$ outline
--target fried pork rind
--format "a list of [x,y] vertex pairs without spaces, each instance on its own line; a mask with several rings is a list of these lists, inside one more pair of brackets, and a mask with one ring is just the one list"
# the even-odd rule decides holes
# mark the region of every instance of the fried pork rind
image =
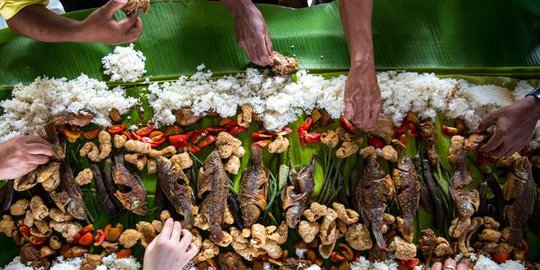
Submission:
[[42,184],[42,185],[46,191],[51,191],[56,189],[60,183],[60,162],[51,162],[47,164],[38,169],[37,174],[37,181]]
[[383,147],[382,150],[379,155],[381,157],[384,159],[394,163],[397,163],[398,161],[398,154],[396,150],[390,145],[387,145]]
[[160,150],[151,149],[148,153],[148,155],[150,158],[157,159],[157,158],[162,156],[165,157],[170,157],[176,154],[176,149],[174,146],[170,145]]
[[225,171],[226,171],[231,174],[235,175],[238,174],[241,164],[240,158],[239,157],[235,155],[231,155],[225,163],[224,166]]
[[24,219],[23,220],[23,224],[26,226],[30,228],[33,226],[35,220],[34,215],[32,212],[32,210],[28,210],[25,215]]
[[457,162],[459,153],[463,150],[464,141],[464,137],[460,136],[453,136],[451,139],[449,152],[448,159],[449,163],[454,166]]
[[78,174],[75,178],[75,182],[80,186],[85,185],[91,183],[92,179],[93,179],[93,175],[92,171],[88,168],[87,168],[82,171],[78,173]]
[[75,222],[57,222],[53,220],[49,224],[50,227],[57,232],[62,234],[62,238],[63,237],[69,242],[73,241],[74,238],[82,228],[82,227],[79,223]]
[[32,212],[33,216],[35,220],[42,220],[47,217],[49,216],[49,210],[48,208],[44,203],[40,196],[33,196],[30,202],[30,208]]
[[99,133],[98,138],[100,146],[99,147],[99,153],[98,158],[100,161],[110,156],[112,150],[111,135],[106,131],[101,130]]
[[157,171],[157,163],[155,159],[148,159],[147,162],[147,173],[150,174],[155,174]]
[[350,209],[346,209],[344,205],[336,202],[332,204],[333,209],[335,210],[338,216],[339,220],[340,220],[347,225],[350,225],[359,221],[359,214],[355,211]]
[[131,152],[143,154],[148,154],[152,149],[150,144],[140,141],[133,140],[129,140],[124,144],[124,148],[129,152]]
[[470,151],[474,151],[478,150],[478,149],[486,137],[487,136],[483,135],[477,133],[473,133],[463,141],[463,149]]
[[37,174],[34,172],[30,172],[30,173],[24,176],[18,177],[18,178],[14,180],[14,190],[15,190],[20,192],[25,191],[35,186],[39,183],[37,180]]
[[252,246],[256,248],[262,248],[266,243],[266,229],[263,225],[259,224],[253,224],[251,228],[251,238],[250,242],[251,246]]
[[30,202],[26,199],[20,199],[10,206],[10,214],[13,216],[20,216],[24,215],[29,208],[30,206]]
[[294,58],[290,57],[287,57],[278,52],[274,51],[272,54],[273,63],[272,68],[273,72],[279,75],[288,76],[296,72],[300,69],[298,60]]
[[144,221],[140,221],[136,226],[138,232],[140,233],[141,237],[141,244],[145,249],[156,236],[156,230],[152,224]]
[[337,149],[336,153],[336,157],[343,159],[348,157],[358,152],[360,148],[360,147],[356,142],[350,141],[344,141],[340,147],[340,148]]
[[404,260],[408,260],[412,259],[416,257],[417,249],[415,244],[411,243],[409,243],[398,236],[395,236],[389,246],[389,248],[394,254],[397,259]]
[[278,137],[268,144],[268,151],[271,153],[275,154],[279,154],[283,153],[289,149],[290,144],[288,139],[283,137],[284,136],[279,135]]
[[124,156],[124,160],[128,163],[136,166],[139,171],[142,171],[146,165],[147,161],[148,160],[146,155],[145,154],[131,153],[132,154],[127,154]]
[[10,215],[4,215],[3,214],[2,219],[0,222],[0,231],[9,237],[12,237],[13,234],[17,229],[15,222]]
[[210,239],[205,239],[203,242],[199,252],[195,258],[194,257],[194,262],[197,263],[203,262],[215,257],[219,254],[219,247],[214,244]]
[[376,147],[371,146],[367,146],[359,151],[359,153],[362,157],[366,159],[371,157],[375,157],[377,156],[377,152],[375,148]]
[[124,147],[124,146],[128,139],[125,135],[121,134],[116,134],[114,137],[114,147],[119,149]]
[[304,242],[309,244],[310,243],[314,241],[319,232],[320,228],[320,224],[314,221],[311,221],[301,220],[298,226],[298,232],[302,238]]
[[119,239],[119,243],[126,248],[130,248],[137,244],[138,240],[142,237],[141,233],[136,230],[132,229],[126,229],[121,235]]
[[95,143],[91,142],[86,142],[83,146],[79,151],[79,155],[82,157],[89,157],[87,158],[94,162],[99,162],[99,154],[100,154],[98,146]]
[[241,106],[242,113],[239,114],[237,118],[237,122],[239,126],[245,127],[248,128],[252,121],[253,109],[253,108],[250,104],[245,104]]
[[273,225],[266,227],[267,238],[279,244],[283,244],[287,241],[288,235],[288,228],[285,222],[282,222],[279,227],[277,227]]
[[349,226],[345,235],[345,239],[350,246],[352,248],[359,251],[368,250],[372,248],[373,244],[368,227],[360,223],[356,223]]
[[458,251],[465,255],[467,255],[473,252],[474,252],[474,250],[470,245],[470,240],[472,237],[478,230],[483,224],[483,218],[479,217],[474,217],[476,218],[472,218],[470,225],[463,231],[458,240],[457,247]]
[[437,244],[433,252],[437,257],[441,257],[449,255],[451,252],[450,243],[446,239],[442,237],[438,237],[437,240]]
[[71,221],[73,218],[70,214],[62,212],[60,209],[56,208],[52,208],[49,212],[49,217],[53,220],[57,222],[64,222]]
[[190,156],[189,153],[185,152],[183,153],[177,154],[172,156],[170,159],[170,160],[173,165],[174,166],[172,167],[177,166],[182,170],[190,168],[193,166],[193,161]]
[[501,232],[491,229],[485,229],[478,235],[478,239],[482,241],[491,242],[495,243],[498,242],[501,236]]
[[328,130],[327,132],[321,134],[321,142],[331,148],[333,148],[337,146],[339,142],[339,138],[336,132],[332,130]]
[[35,220],[34,223],[34,228],[33,226],[30,230],[30,234],[37,237],[47,237],[51,236],[53,232],[52,231],[48,223],[42,220]]
[[[216,142],[215,142],[219,155],[222,159],[227,159],[232,156],[235,152],[238,152],[240,147],[241,147],[241,141],[230,134],[226,132],[222,132],[217,135]],[[242,156],[237,156],[240,157]]]
[[303,213],[304,216],[308,221],[313,222],[326,215],[327,215],[328,211],[328,210],[327,206],[319,204],[320,203],[314,202],[310,205],[310,208],[305,210]]

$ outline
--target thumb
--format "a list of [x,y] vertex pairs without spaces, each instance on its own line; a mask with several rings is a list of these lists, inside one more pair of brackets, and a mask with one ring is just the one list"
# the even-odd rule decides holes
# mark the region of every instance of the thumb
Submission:
[[480,123],[478,129],[479,132],[483,132],[487,130],[490,126],[494,125],[497,119],[497,112],[493,113],[484,118]]
[[114,16],[114,13],[119,9],[125,6],[127,2],[127,0],[109,0],[109,2],[102,7],[103,11],[110,17]]

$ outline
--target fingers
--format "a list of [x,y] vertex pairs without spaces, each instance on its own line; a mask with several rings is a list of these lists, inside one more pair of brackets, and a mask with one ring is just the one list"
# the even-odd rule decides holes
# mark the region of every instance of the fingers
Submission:
[[266,48],[267,52],[265,52],[269,55],[270,61],[271,62],[270,65],[273,65],[274,63],[274,61],[271,56],[272,56],[273,51],[272,44],[271,40],[269,35],[265,35],[265,40]]
[[107,13],[105,14],[109,17],[113,17],[115,12],[119,9],[123,7],[127,2],[127,0],[109,0],[109,2],[102,7],[103,11]]
[[496,123],[497,118],[496,113],[492,113],[483,119],[480,123],[478,129],[479,132],[485,132],[488,128]]
[[181,234],[182,232],[182,237],[180,241],[180,250],[187,250],[190,245],[192,241],[192,235],[188,230],[184,229],[182,229]]
[[257,65],[262,66],[267,66],[273,64],[273,61],[270,56],[271,52],[267,51],[268,47],[265,37],[254,39],[246,39],[242,40],[239,44],[244,50],[251,62]]
[[48,144],[36,143],[31,143],[26,146],[28,155],[29,154],[36,155],[42,155],[47,156],[49,157],[53,155],[53,153],[52,149]]
[[456,261],[450,258],[446,259],[446,260],[444,264],[443,270],[455,270],[456,268]]
[[501,146],[500,145],[503,143],[502,136],[498,134],[501,134],[497,130],[487,143],[480,148],[480,151],[486,153],[491,153]]
[[38,136],[24,136],[24,141],[27,143],[38,143],[40,144],[49,145],[49,142],[42,138]]
[[173,241],[177,242],[180,241],[180,238],[182,234],[182,228],[180,222],[176,221],[174,222],[174,226],[172,230],[171,237],[170,239]]
[[46,164],[49,160],[49,156],[43,155],[30,155],[28,158],[28,162],[29,164],[38,165]]
[[159,237],[162,239],[166,240],[170,239],[172,231],[173,231],[174,223],[172,218],[168,218],[170,219],[167,219],[164,225]]
[[470,269],[469,265],[469,261],[466,259],[462,261],[457,265],[457,266],[456,270],[468,270]]
[[194,243],[190,243],[186,252],[186,257],[187,255],[189,259],[191,259],[195,257],[199,251],[199,249]]
[[432,270],[442,270],[443,266],[441,262],[437,262],[435,263],[434,263],[431,269]]

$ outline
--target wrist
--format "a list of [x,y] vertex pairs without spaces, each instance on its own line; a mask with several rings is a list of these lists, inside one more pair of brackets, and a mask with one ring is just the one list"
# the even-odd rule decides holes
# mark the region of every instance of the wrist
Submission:
[[241,1],[235,1],[231,6],[230,4],[230,9],[229,9],[232,16],[235,20],[241,19],[247,17],[248,17],[252,16],[260,11],[257,8],[253,3],[254,2],[243,0],[239,0]]
[[66,42],[76,42],[80,43],[89,42],[89,39],[90,41],[92,35],[89,33],[87,33],[86,21],[82,21],[72,20],[70,22],[65,25],[65,30],[67,39]]
[[524,109],[526,113],[531,115],[532,116],[536,118],[534,119],[540,119],[540,99],[534,96],[526,96],[523,100],[525,107]]

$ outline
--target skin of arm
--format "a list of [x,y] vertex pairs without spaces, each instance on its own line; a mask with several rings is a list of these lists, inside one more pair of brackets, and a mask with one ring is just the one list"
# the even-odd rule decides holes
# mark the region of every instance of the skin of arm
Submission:
[[253,63],[262,66],[272,65],[273,61],[271,55],[273,51],[268,28],[264,19],[261,13],[253,3],[251,0],[221,0],[221,2],[231,14],[235,22],[237,38],[239,44]]
[[47,163],[53,154],[52,150],[48,142],[37,136],[19,136],[0,144],[0,180],[14,179],[24,175],[36,169],[39,165]]
[[341,0],[340,10],[341,18],[348,45],[350,57],[350,71],[346,82],[345,97],[345,117],[351,121],[355,126],[363,130],[369,130],[373,128],[378,118],[381,107],[381,97],[375,70],[374,51],[371,27],[373,0]]
[[495,126],[495,132],[488,142],[480,148],[481,152],[498,157],[510,156],[514,153],[522,150],[532,140],[535,127],[540,117],[540,101],[531,95],[513,104],[505,107],[489,115],[481,121],[479,128],[479,132],[485,132],[490,126]]
[[136,41],[142,33],[142,22],[137,14],[132,14],[128,17],[120,21],[116,20],[114,13],[126,4],[128,0],[110,0],[107,4],[93,12],[84,21],[79,21],[63,17],[52,12],[42,5],[31,5],[24,8],[11,18],[7,22],[11,30],[17,33],[42,42],[96,42],[110,44],[117,44],[128,43]]

